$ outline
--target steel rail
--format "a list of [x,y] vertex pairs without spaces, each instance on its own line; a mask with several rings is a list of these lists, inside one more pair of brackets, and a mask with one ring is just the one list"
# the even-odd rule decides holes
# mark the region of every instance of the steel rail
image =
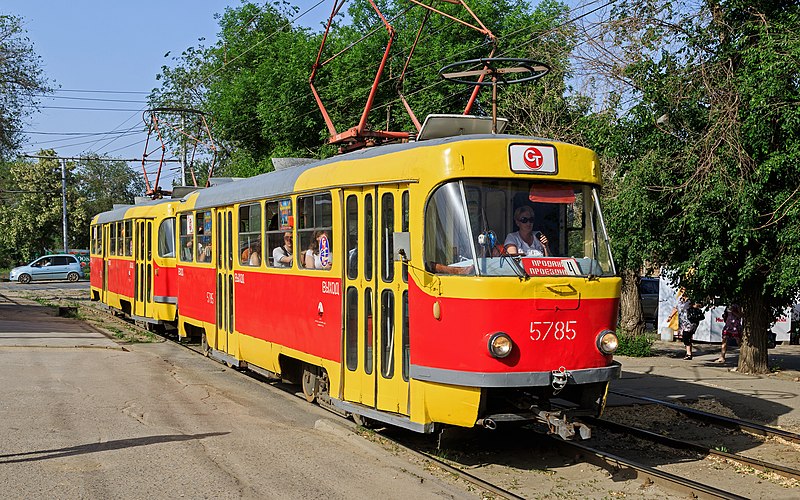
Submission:
[[615,455],[600,451],[580,443],[572,441],[566,441],[547,435],[556,445],[585,457],[587,462],[602,468],[610,466],[622,469],[626,468],[635,471],[638,477],[643,477],[654,483],[671,490],[692,495],[692,498],[711,498],[720,499],[743,500],[747,498],[742,496],[684,478],[680,476],[659,470]]
[[800,444],[800,434],[795,433],[739,419],[718,415],[687,407],[677,404],[644,396],[638,396],[617,391],[609,391],[609,393],[628,398],[640,400],[670,408],[693,418],[715,424],[747,431],[756,434],[766,436],[778,437],[794,443]]
[[730,453],[694,443],[669,437],[648,430],[621,424],[598,418],[585,417],[581,419],[588,423],[608,429],[612,431],[634,436],[662,444],[677,449],[688,449],[701,454],[715,456],[735,461],[750,466],[763,472],[772,472],[788,478],[800,479],[800,470],[795,469],[777,464],[767,462],[736,453]]
[[457,468],[438,458],[426,452],[416,450],[394,439],[387,437],[382,434],[378,434],[379,437],[387,441],[420,459],[433,461],[439,467],[448,472],[484,490],[504,498],[511,500],[525,500],[525,498],[501,488],[461,469]]

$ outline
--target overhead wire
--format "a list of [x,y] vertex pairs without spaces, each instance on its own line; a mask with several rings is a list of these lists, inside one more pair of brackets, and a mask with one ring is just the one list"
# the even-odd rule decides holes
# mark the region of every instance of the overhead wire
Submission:
[[[590,15],[616,2],[616,0],[609,0],[600,6],[573,18],[568,18],[563,22],[539,34],[534,38],[504,51],[506,55],[509,51],[516,50],[539,41],[546,36],[557,32],[566,26]],[[425,87],[406,94],[407,98],[443,84],[445,80],[439,80]],[[574,7],[566,14],[569,16],[578,11],[598,3],[603,0],[592,0],[583,4]],[[484,42],[468,47],[454,54],[457,57],[485,46],[488,42]],[[401,102],[399,96],[371,108],[375,111]],[[410,69],[406,74],[406,78],[416,72],[422,71],[437,63],[435,60],[422,66]],[[526,26],[498,37],[498,42],[518,34],[531,27]],[[313,109],[295,117],[295,121],[299,121],[312,113],[319,112],[319,109]],[[352,93],[336,100],[331,104],[338,104],[352,98],[356,94]],[[380,81],[379,87],[395,81],[400,77],[392,77]],[[457,90],[443,98],[453,98],[461,94],[463,90]],[[276,103],[271,109],[276,110],[286,105],[286,103]],[[368,90],[370,86],[363,86],[354,92]],[[324,91],[324,87],[320,87],[320,92]]]

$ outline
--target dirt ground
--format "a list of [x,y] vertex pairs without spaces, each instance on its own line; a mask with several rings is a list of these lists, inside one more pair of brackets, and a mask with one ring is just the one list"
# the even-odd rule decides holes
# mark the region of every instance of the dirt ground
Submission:
[[[555,499],[570,498],[604,499],[615,498],[660,499],[683,499],[687,496],[632,477],[630,471],[596,467],[574,456],[564,456],[552,447],[549,441],[522,429],[504,429],[489,431],[479,429],[466,431],[434,453],[454,465],[525,498]],[[751,498],[778,499],[800,497],[800,488],[796,482],[770,474],[759,473],[732,463],[698,456],[692,453],[642,442],[631,437],[595,429],[591,445],[708,484]],[[786,466],[800,467],[800,450],[799,446],[693,423],[675,411],[648,405],[609,407],[605,417],[617,422],[649,428],[680,439],[695,440],[726,450],[740,452],[768,461],[778,460]],[[120,343],[160,343],[164,340],[92,307],[84,291],[46,291],[39,292],[22,291],[22,295],[44,304],[78,307],[77,317],[107,332]],[[706,398],[691,403],[700,409],[730,416],[738,416],[736,407]],[[359,428],[356,433],[366,440],[379,443],[391,454],[412,461],[417,461],[371,432]],[[454,479],[433,465],[420,461],[418,465],[446,482]],[[493,498],[461,482],[465,497]],[[408,498],[402,490],[391,488],[383,491],[387,498]],[[231,393],[227,396],[237,401],[237,406],[248,405],[248,401]],[[418,447],[434,450],[429,440]],[[286,433],[292,424],[287,421],[280,424]],[[448,490],[440,485],[438,493]],[[242,410],[254,416],[245,406]],[[391,429],[390,435],[399,432]]]

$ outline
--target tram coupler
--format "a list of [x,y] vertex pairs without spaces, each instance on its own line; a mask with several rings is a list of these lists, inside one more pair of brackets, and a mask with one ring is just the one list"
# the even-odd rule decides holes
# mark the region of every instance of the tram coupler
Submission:
[[562,415],[558,412],[539,411],[537,415],[538,419],[547,425],[550,434],[556,434],[564,440],[572,440],[577,434],[581,439],[586,440],[591,438],[591,428],[582,423],[576,422],[568,422],[566,415]]

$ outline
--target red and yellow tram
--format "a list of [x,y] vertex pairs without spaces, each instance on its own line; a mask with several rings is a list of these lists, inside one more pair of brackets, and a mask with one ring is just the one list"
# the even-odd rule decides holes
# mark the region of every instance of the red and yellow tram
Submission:
[[[370,419],[428,433],[438,425],[494,427],[500,421],[545,420],[565,436],[574,432],[566,416],[601,413],[609,381],[620,375],[620,365],[612,360],[620,291],[599,206],[600,168],[594,152],[574,145],[524,137],[497,135],[467,135],[371,148],[193,192],[182,199],[102,214],[92,223],[93,258],[102,258],[108,267],[102,277],[92,275],[92,294],[107,304],[135,316],[159,312],[156,302],[137,309],[140,287],[117,289],[113,272],[125,265],[138,277],[139,254],[124,255],[129,219],[134,232],[157,237],[156,229],[174,217],[174,257],[152,256],[167,283],[162,296],[177,298],[179,335],[202,338],[208,354],[231,365],[277,375],[300,383],[307,399],[363,420]],[[521,206],[548,241],[548,251],[511,256],[503,245],[507,234],[516,232]],[[141,254],[149,256],[149,239],[144,240]],[[174,263],[174,275],[162,269]]]
[[134,205],[125,205],[97,215],[92,220],[90,232],[91,261],[90,282],[92,300],[99,301],[137,321],[150,325],[158,325],[175,322],[177,318],[177,287],[175,245],[174,212],[179,200],[161,199]]

